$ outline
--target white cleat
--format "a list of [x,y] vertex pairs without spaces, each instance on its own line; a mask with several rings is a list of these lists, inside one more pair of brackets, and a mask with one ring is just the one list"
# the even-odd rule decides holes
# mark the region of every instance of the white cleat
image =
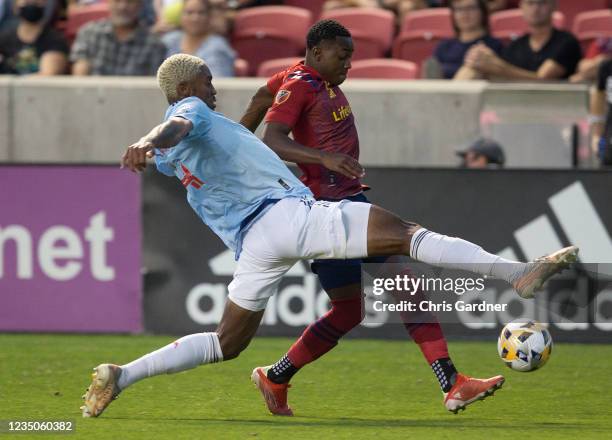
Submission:
[[538,258],[529,264],[525,272],[511,283],[521,298],[528,299],[533,298],[547,280],[554,275],[568,268],[571,263],[576,262],[579,249],[575,246],[569,246],[546,256]]
[[121,391],[118,386],[117,383],[122,371],[119,366],[111,364],[102,364],[93,369],[92,382],[82,397],[85,401],[83,406],[80,407],[83,418],[92,417],[98,417],[114,399],[116,399]]

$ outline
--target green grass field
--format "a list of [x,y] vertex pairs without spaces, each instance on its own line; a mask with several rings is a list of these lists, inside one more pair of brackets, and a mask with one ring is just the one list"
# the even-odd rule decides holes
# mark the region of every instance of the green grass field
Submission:
[[[402,438],[418,439],[543,438],[610,438],[612,430],[612,403],[609,392],[612,345],[557,344],[550,361],[543,370],[530,373],[516,373],[506,368],[497,357],[495,343],[450,343],[452,355],[460,370],[473,375],[486,376],[503,373],[508,381],[494,397],[474,404],[458,416],[446,412],[441,404],[442,397],[434,377],[415,345],[409,342],[362,341],[354,340],[344,341],[332,352],[297,375],[290,393],[290,402],[296,414],[293,418],[274,417],[268,414],[264,404],[249,378],[252,368],[276,360],[292,342],[288,339],[257,338],[241,357],[226,364],[207,366],[175,375],[155,377],[138,383],[126,391],[97,419],[82,419],[79,411],[80,397],[88,384],[92,367],[104,361],[124,363],[171,341],[170,337],[130,336],[0,335],[0,419],[73,419],[76,423],[76,434],[20,434],[14,438],[187,439],[249,438],[279,439]],[[0,440],[12,436],[0,433]]]

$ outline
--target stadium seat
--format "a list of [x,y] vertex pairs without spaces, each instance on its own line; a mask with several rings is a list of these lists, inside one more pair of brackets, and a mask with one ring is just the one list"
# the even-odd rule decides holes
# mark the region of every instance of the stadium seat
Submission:
[[110,14],[108,5],[105,1],[104,3],[98,3],[87,5],[72,5],[68,8],[67,17],[67,22],[65,31],[65,35],[69,42],[72,43],[76,36],[80,27],[89,22],[92,21],[108,18]]
[[433,8],[431,9],[417,10],[406,15],[401,25],[400,33],[413,32],[417,31],[426,32],[430,32],[434,34],[446,37],[450,37],[454,36],[454,31],[452,27],[450,8]]
[[417,64],[420,70],[423,62],[432,56],[436,47],[440,41],[449,37],[445,32],[438,33],[434,32],[428,32],[416,31],[414,32],[406,32],[399,35],[396,39],[393,46],[393,58],[404,60],[411,61]]
[[249,66],[247,61],[241,58],[236,58],[234,62],[234,72],[236,77],[244,77],[248,76],[249,70]]
[[282,58],[269,60],[262,63],[260,65],[257,72],[257,77],[263,77],[268,78],[280,71],[292,66],[296,64],[304,58],[302,57],[290,57],[286,58]]
[[288,6],[300,7],[308,10],[312,13],[312,17],[313,21],[317,21],[321,14],[323,8],[323,4],[324,4],[326,0],[285,0],[284,4]]
[[418,66],[414,63],[409,61],[394,59],[378,58],[380,59],[359,60],[352,63],[352,67],[349,72],[348,77],[351,78],[374,79],[414,79],[418,78]]
[[241,58],[245,59],[249,64],[249,75],[254,75],[262,62],[268,60],[281,57],[301,56],[305,46],[305,37],[312,21],[312,16],[311,12],[302,8],[287,6],[263,6],[255,8],[249,8],[239,11],[235,18],[232,44]]
[[390,50],[393,38],[395,23],[395,17],[393,13],[387,10],[372,8],[345,8],[324,12],[320,19],[332,19],[338,21],[350,30],[355,44],[355,51],[353,55],[353,60],[357,60],[384,57]]
[[580,42],[584,51],[586,51],[590,44],[595,40],[602,37],[607,37],[612,38],[612,10],[607,9],[601,10],[579,13],[574,20],[573,31]]
[[603,36],[609,35],[612,31],[612,10],[608,9],[604,9],[602,10],[598,10],[580,13],[575,17],[573,27],[572,29],[575,35],[579,35],[586,32],[598,32]]
[[557,0],[558,8],[565,16],[567,25],[569,29],[573,29],[573,24],[577,15],[583,12],[597,10],[606,9],[612,6],[608,0]]
[[[507,43],[515,39],[528,32],[528,26],[523,17],[523,12],[519,9],[512,9],[510,10],[500,11],[491,15],[490,20],[491,32],[494,37],[504,40]],[[553,22],[555,27],[559,29],[564,29],[566,21],[564,16],[560,11],[555,11],[553,15]]]

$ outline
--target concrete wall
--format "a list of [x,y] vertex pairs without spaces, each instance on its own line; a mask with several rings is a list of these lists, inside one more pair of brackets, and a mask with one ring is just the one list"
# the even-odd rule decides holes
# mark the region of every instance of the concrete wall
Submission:
[[10,151],[10,147],[12,144],[12,135],[11,131],[12,123],[11,99],[10,95],[11,89],[10,85],[12,80],[10,77],[0,77],[0,161],[9,161],[11,158]]
[[[555,84],[509,84],[491,83],[484,92],[482,114],[483,118],[482,131],[499,141],[505,148],[508,167],[519,166],[525,163],[537,164],[541,167],[548,168],[566,167],[572,164],[572,147],[571,128],[574,123],[582,124],[587,116],[588,97],[585,85]],[[585,148],[588,143],[584,134],[579,141]]]
[[[361,142],[361,162],[367,166],[454,166],[458,161],[453,151],[478,135],[481,129],[481,114],[492,115],[497,124],[486,123],[485,129],[508,139],[512,164],[519,166],[568,165],[567,151],[559,147],[556,131],[562,132],[565,123],[584,118],[586,114],[586,87],[562,85],[503,85],[480,82],[414,81],[381,81],[349,80],[343,87],[356,118]],[[116,162],[126,147],[162,120],[166,104],[154,78],[18,78],[4,77],[0,82],[0,160],[12,162]],[[257,88],[265,83],[263,79],[221,79],[214,82],[218,92],[218,111],[237,120]],[[521,119],[530,125],[523,136],[529,138],[534,133],[549,133],[535,141],[544,154],[529,154],[534,148],[525,148],[526,141],[513,142],[521,136],[507,136]]]

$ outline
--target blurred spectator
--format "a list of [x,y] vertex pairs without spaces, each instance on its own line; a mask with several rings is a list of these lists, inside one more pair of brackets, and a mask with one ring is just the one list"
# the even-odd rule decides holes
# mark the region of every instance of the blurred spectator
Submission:
[[480,43],[472,47],[466,55],[464,65],[456,75],[455,79],[496,78],[519,80],[544,80],[567,79],[575,72],[577,65],[581,58],[581,50],[579,42],[571,33],[553,28],[552,16],[556,5],[556,0],[521,0],[520,4],[524,18],[528,25],[530,32],[514,41],[504,51],[502,57],[498,57],[491,49],[484,44]]
[[172,32],[163,36],[162,40],[168,49],[167,57],[179,53],[185,53],[197,56],[204,60],[211,71],[213,77],[229,77],[234,76],[234,64],[236,53],[224,37],[212,33],[209,26],[210,22],[210,8],[208,0],[185,0],[181,17],[181,31]]
[[153,0],[153,6],[155,13],[156,19],[152,29],[153,32],[161,34],[180,28],[180,20],[183,4],[183,0]]
[[457,155],[461,157],[462,159],[461,167],[474,169],[481,168],[503,168],[505,161],[505,156],[502,148],[497,142],[491,139],[483,138],[479,138],[467,148],[463,150],[457,151]]
[[570,81],[575,82],[588,82],[596,80],[600,65],[605,61],[612,58],[612,38],[608,37],[603,37],[593,41],[589,46],[583,60],[581,60],[578,66],[577,73],[570,78]]
[[506,9],[510,6],[508,0],[487,0],[487,5],[490,13],[495,12]]
[[325,11],[344,8],[357,7],[368,7],[375,8],[379,7],[378,0],[327,0],[323,6],[323,10]]
[[[228,7],[234,9],[241,9],[251,7],[261,6],[276,5],[282,5],[284,1],[280,0],[227,0]],[[216,3],[220,3],[219,1]]]
[[15,18],[12,12],[12,0],[0,0],[0,32],[14,20]]
[[397,16],[397,21],[400,26],[403,21],[405,16],[410,12],[431,7],[436,7],[444,5],[444,0],[379,0],[380,6],[393,11]]
[[45,24],[44,16],[47,0],[15,0],[14,13],[20,18],[0,33],[0,73],[9,74],[27,74],[56,75],[65,73],[67,65],[68,45],[63,36]]
[[607,60],[601,64],[598,74],[596,87],[591,91],[590,117],[593,135],[592,140],[593,149],[600,159],[603,165],[608,166],[612,166],[612,60]]
[[142,0],[109,0],[110,18],[89,23],[81,28],[73,45],[71,57],[73,63],[72,74],[80,75],[155,75],[158,68],[165,58],[166,49],[162,42],[143,25],[139,23],[138,19],[142,6]]
[[443,40],[435,50],[434,57],[440,65],[444,78],[448,79],[453,78],[464,62],[464,57],[469,48],[476,44],[481,42],[491,49],[497,56],[503,51],[503,45],[501,41],[491,36],[489,32],[488,12],[486,0],[451,0],[449,5],[451,9],[451,18],[456,37],[452,39]]

